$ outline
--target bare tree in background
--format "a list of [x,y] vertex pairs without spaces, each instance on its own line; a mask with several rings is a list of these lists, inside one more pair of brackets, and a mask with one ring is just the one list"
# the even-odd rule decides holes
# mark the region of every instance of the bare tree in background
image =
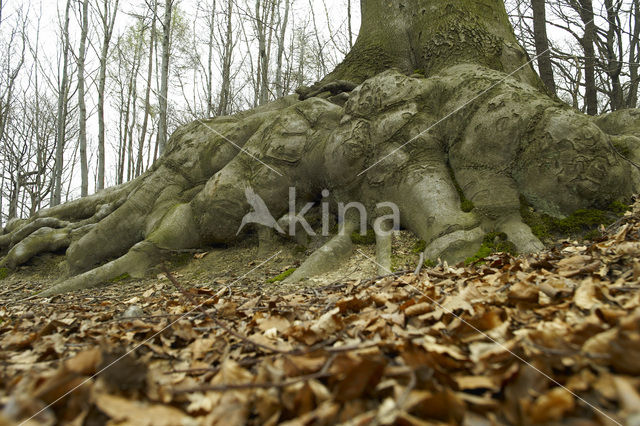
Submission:
[[551,53],[546,28],[547,24],[545,6],[545,0],[531,0],[533,15],[533,23],[537,62],[540,76],[543,82],[552,94],[556,95],[556,88],[551,60]]
[[105,184],[105,99],[106,81],[107,61],[112,37],[119,5],[119,0],[102,0],[102,7],[97,7],[99,19],[102,26],[103,38],[100,53],[100,62],[98,84],[98,164],[96,188],[98,190],[103,189]]
[[221,63],[222,61],[222,74],[219,101],[217,109],[217,116],[230,114],[231,84],[231,67],[233,59],[233,52],[236,42],[233,36],[233,0],[228,0],[225,16],[225,22],[226,26],[224,32],[221,30],[222,46],[223,44]]
[[144,106],[143,121],[140,133],[136,160],[135,177],[139,176],[142,172],[144,167],[143,160],[144,145],[148,130],[150,111],[151,108],[150,99],[153,71],[154,57],[154,48],[156,41],[156,34],[157,12],[158,0],[146,0],[146,4],[151,13],[151,21],[149,41],[147,71],[145,95]]
[[78,94],[79,116],[79,143],[81,176],[81,197],[88,196],[88,169],[87,146],[87,132],[86,128],[87,118],[87,111],[85,99],[85,72],[86,50],[86,43],[88,35],[88,12],[89,0],[82,0],[80,4],[81,8],[81,31],[79,51],[77,63],[78,69]]
[[162,59],[160,84],[159,103],[160,108],[157,141],[157,152],[161,155],[164,151],[167,139],[167,127],[168,87],[170,60],[171,27],[172,19],[172,13],[174,5],[174,0],[165,0],[164,9],[164,15],[162,23],[163,32],[162,45]]
[[64,164],[64,152],[66,137],[66,126],[68,106],[69,86],[69,79],[68,72],[70,47],[69,34],[69,15],[71,4],[71,0],[67,0],[65,8],[64,19],[61,30],[62,48],[62,73],[59,81],[58,92],[57,119],[57,127],[56,150],[54,172],[54,184],[50,204],[51,206],[55,206],[61,203],[62,183],[62,175]]
[[278,8],[278,12],[279,16],[278,23],[279,28],[276,73],[275,85],[277,98],[284,96],[283,75],[283,59],[285,47],[285,39],[289,17],[290,0],[284,0],[285,3],[284,8],[284,15],[281,14],[280,8]]

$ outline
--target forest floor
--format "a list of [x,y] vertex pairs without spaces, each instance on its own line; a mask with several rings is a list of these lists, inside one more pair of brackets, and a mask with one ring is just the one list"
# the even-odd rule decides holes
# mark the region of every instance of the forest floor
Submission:
[[640,202],[594,242],[562,241],[541,254],[517,257],[497,253],[474,265],[441,265],[412,272],[418,262],[416,241],[403,231],[394,238],[394,267],[412,271],[377,278],[373,246],[359,245],[348,264],[317,282],[291,286],[268,281],[299,263],[303,255],[294,244],[285,244],[277,254],[258,259],[256,248],[247,242],[230,248],[175,256],[159,276],[140,280],[125,278],[108,286],[44,299],[36,293],[56,279],[62,256],[48,256],[0,281],[0,425],[19,424],[131,425],[266,424],[453,424],[476,425],[509,424],[640,425]]

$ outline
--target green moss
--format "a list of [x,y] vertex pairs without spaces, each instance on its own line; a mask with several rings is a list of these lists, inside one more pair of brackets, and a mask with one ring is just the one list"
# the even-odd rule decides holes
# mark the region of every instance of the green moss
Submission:
[[437,264],[434,260],[430,259],[425,259],[424,262],[423,266],[426,267],[435,267]]
[[127,272],[123,274],[113,278],[108,281],[110,283],[117,283],[126,280],[130,278],[130,276]]
[[0,280],[3,280],[9,276],[9,272],[10,272],[8,268],[4,267],[3,267],[1,268],[0,269]]
[[421,253],[425,250],[426,246],[426,241],[422,240],[418,240],[413,246],[411,250],[412,253],[416,253],[417,254]]
[[354,244],[361,245],[371,245],[376,243],[375,233],[372,229],[368,229],[366,234],[362,235],[359,231],[356,231],[351,234],[351,240]]
[[463,194],[460,206],[462,211],[465,212],[469,212],[473,210],[475,206],[474,205],[471,201],[463,197],[465,196]]
[[588,240],[595,240],[601,237],[602,237],[602,231],[601,233],[599,229],[594,229],[584,234],[583,239]]
[[475,207],[472,201],[466,198],[462,190],[455,177],[453,170],[447,162],[447,165],[450,177],[460,198],[460,207],[463,212],[468,212],[472,211]]
[[619,216],[623,216],[626,212],[630,210],[631,208],[629,205],[625,204],[620,201],[616,200],[617,201],[613,201],[608,207],[608,210],[619,215]]
[[534,211],[534,210],[521,195],[521,206],[520,211],[522,219],[531,229],[533,234],[542,241],[558,238],[569,237],[580,237],[588,239],[596,238],[600,235],[597,229],[600,225],[607,226],[614,222],[628,210],[630,207],[619,201],[614,201],[605,210],[597,209],[578,209],[570,215],[564,218],[555,218],[546,214]]
[[508,240],[508,236],[502,232],[493,232],[485,235],[483,239],[483,243],[474,256],[465,259],[465,264],[477,263],[477,262],[494,253],[500,252],[509,253],[514,255],[517,254],[515,246],[512,242]]
[[274,277],[267,280],[268,283],[273,283],[282,281],[292,274],[298,268],[289,268],[289,269]]

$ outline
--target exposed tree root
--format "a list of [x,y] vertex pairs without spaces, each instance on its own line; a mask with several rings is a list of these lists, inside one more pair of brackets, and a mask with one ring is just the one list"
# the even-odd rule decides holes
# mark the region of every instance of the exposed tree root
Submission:
[[[401,224],[426,241],[425,258],[456,262],[477,252],[487,232],[505,232],[521,253],[540,250],[543,246],[523,222],[519,212],[521,195],[537,210],[555,216],[567,215],[577,209],[605,205],[640,189],[640,172],[613,152],[609,135],[603,132],[615,119],[599,123],[553,100],[531,86],[479,65],[462,64],[444,69],[428,78],[412,78],[395,71],[386,71],[362,83],[338,102],[312,97],[301,102],[294,95],[237,116],[212,119],[183,126],[171,136],[166,154],[147,173],[128,184],[40,212],[30,220],[11,223],[0,238],[0,248],[8,250],[1,264],[13,268],[42,252],[66,249],[70,276],[44,294],[94,286],[123,274],[139,275],[162,259],[165,250],[194,249],[205,245],[232,242],[247,223],[246,214],[256,212],[246,198],[249,193],[259,197],[268,211],[284,228],[297,223],[295,216],[308,202],[361,203],[370,227],[383,209],[397,206]],[[301,280],[324,272],[342,261],[352,250],[350,235],[358,219],[346,221],[339,233],[307,259],[287,280]],[[625,133],[616,135],[617,144],[623,139],[630,157],[638,156],[636,128],[626,124]],[[376,253],[382,269],[390,268],[389,238],[378,236]],[[273,249],[273,233],[259,231],[262,252]],[[303,244],[306,233],[299,229],[295,237]],[[461,200],[472,203],[473,210],[462,209]],[[290,204],[297,210],[287,219]],[[629,121],[630,114],[615,118]]]

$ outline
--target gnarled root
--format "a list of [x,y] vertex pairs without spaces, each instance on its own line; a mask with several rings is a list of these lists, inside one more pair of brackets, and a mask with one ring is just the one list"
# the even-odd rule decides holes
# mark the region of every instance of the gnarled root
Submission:
[[351,234],[356,230],[358,225],[355,221],[347,220],[341,224],[338,234],[333,237],[326,243],[309,256],[284,282],[289,283],[296,282],[328,272],[333,270],[346,260],[353,250],[353,244],[351,240]]
[[113,278],[127,274],[133,277],[142,277],[147,273],[148,269],[157,264],[162,260],[162,256],[165,252],[159,249],[152,243],[148,241],[144,241],[135,245],[124,255],[117,259],[83,273],[61,281],[55,284],[50,288],[41,293],[40,296],[46,297],[61,293],[94,287],[104,283]]

